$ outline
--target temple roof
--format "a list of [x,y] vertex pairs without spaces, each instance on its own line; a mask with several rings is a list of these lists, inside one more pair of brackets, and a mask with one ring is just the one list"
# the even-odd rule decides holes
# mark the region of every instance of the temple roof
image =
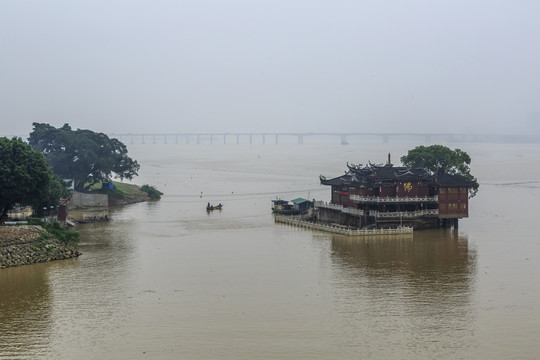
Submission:
[[461,186],[468,187],[473,185],[477,182],[473,181],[469,181],[465,180],[457,176],[446,173],[442,173],[434,176],[434,180],[438,185],[443,186]]
[[359,187],[364,186],[369,187],[392,184],[396,182],[405,181],[418,181],[428,185],[430,184],[442,186],[471,186],[476,182],[463,180],[459,177],[445,173],[443,174],[432,175],[424,169],[420,168],[395,167],[390,164],[382,166],[369,164],[364,167],[356,166],[347,164],[348,170],[344,175],[330,179],[326,179],[323,175],[319,178],[322,185],[339,186],[348,186]]

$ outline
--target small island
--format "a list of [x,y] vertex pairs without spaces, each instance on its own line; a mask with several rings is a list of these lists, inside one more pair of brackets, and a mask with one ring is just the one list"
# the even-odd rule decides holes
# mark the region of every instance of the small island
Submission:
[[303,218],[295,219],[276,217],[276,221],[349,235],[390,234],[412,233],[412,230],[458,227],[458,220],[469,217],[469,198],[475,195],[479,187],[477,181],[470,173],[469,165],[471,161],[469,155],[458,149],[452,150],[439,144],[427,147],[419,146],[401,158],[402,166],[393,166],[389,153],[386,164],[347,165],[348,170],[343,175],[329,179],[321,175],[319,183],[331,187],[331,202],[314,201],[314,209]]

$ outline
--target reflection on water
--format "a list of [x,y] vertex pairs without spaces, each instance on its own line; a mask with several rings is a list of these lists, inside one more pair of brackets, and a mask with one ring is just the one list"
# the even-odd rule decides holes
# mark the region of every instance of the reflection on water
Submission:
[[36,354],[47,348],[49,341],[48,337],[51,327],[51,309],[52,301],[51,290],[45,274],[46,264],[39,264],[32,266],[25,266],[0,270],[0,359],[11,359],[30,358],[29,354]]
[[[437,353],[441,356],[452,356],[458,348],[462,352],[472,345],[471,340],[475,313],[473,303],[477,251],[468,249],[468,239],[451,230],[417,231],[412,238],[371,238],[361,239],[332,235],[332,260],[335,265],[335,284],[337,293],[334,302],[336,312],[348,318],[346,322],[356,335],[350,338],[350,345],[362,338],[372,338],[374,333],[385,338],[393,344],[394,348],[379,343],[363,344],[367,348],[387,357],[394,357],[400,354],[394,352],[398,349],[407,357],[422,354]],[[447,352],[440,345],[444,343],[448,348]],[[357,324],[364,324],[359,330]]]

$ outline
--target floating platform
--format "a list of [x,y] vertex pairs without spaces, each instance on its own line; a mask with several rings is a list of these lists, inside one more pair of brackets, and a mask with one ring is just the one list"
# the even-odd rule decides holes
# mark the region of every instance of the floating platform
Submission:
[[275,222],[277,222],[300,227],[317,230],[343,235],[352,236],[370,236],[393,235],[413,235],[413,227],[384,228],[380,229],[353,229],[338,225],[329,225],[307,221],[289,216],[274,215]]

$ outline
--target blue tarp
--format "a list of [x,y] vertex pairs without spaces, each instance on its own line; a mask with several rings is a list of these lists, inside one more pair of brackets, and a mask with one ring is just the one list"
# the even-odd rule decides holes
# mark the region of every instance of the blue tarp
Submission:
[[114,189],[114,185],[111,181],[111,183],[104,183],[106,182],[102,183],[102,189],[108,189],[112,190]]

